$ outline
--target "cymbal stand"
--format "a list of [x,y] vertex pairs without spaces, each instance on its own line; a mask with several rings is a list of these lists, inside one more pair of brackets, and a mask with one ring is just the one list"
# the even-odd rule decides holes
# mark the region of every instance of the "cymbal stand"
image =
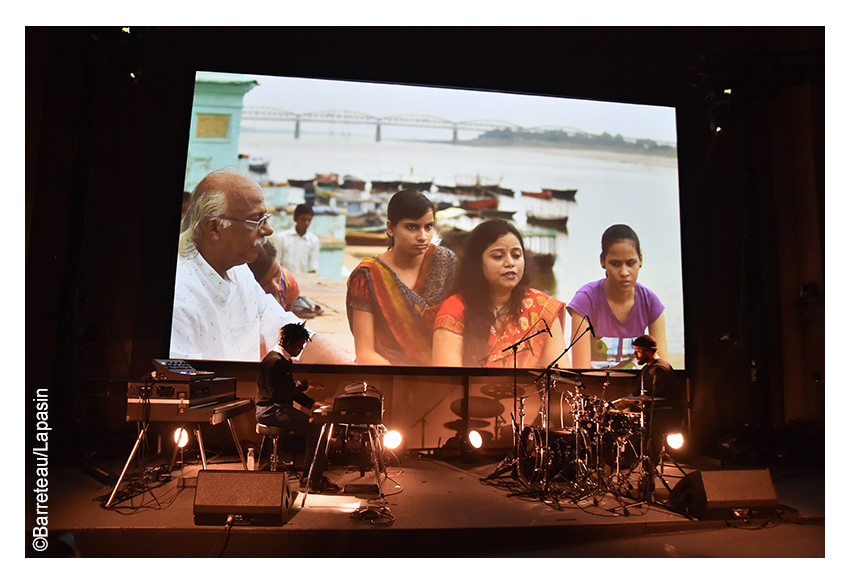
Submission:
[[[599,501],[596,496],[601,497],[610,492],[625,511],[624,503],[609,474],[606,474],[604,470],[603,447],[604,441],[602,421],[604,420],[607,409],[607,402],[605,402],[604,397],[606,391],[610,385],[610,371],[606,371],[606,376],[603,386],[602,394],[600,397],[601,404],[597,404],[598,409],[595,413],[595,417],[596,431],[595,435],[596,445],[596,478],[597,480],[595,493],[593,493],[594,501],[594,505],[598,505]],[[619,468],[619,457],[617,457],[617,468]]]
[[575,384],[575,393],[568,390],[570,406],[570,413],[573,419],[572,429],[574,438],[573,460],[553,478],[553,482],[559,477],[568,478],[565,474],[572,465],[574,469],[573,479],[567,479],[568,487],[561,494],[567,493],[574,494],[580,490],[580,481],[588,475],[588,461],[584,457],[587,449],[586,433],[581,424],[584,412],[581,399],[582,394],[581,390],[584,386],[579,376]]
[[[517,416],[517,403],[518,399],[517,382],[517,373],[516,356],[518,347],[530,339],[547,331],[548,329],[539,331],[523,338],[503,350],[502,352],[512,351],[513,363],[513,401],[514,411],[512,415],[513,443],[512,449],[504,459],[498,464],[496,468],[485,480],[491,480],[502,476],[509,470],[512,479],[516,480],[518,476],[519,452],[519,445],[521,437],[521,428],[518,427]],[[524,406],[523,408],[523,421],[524,419]]]
[[[545,388],[543,394],[543,407],[541,413],[544,437],[544,442],[542,466],[544,470],[543,475],[543,483],[542,494],[544,498],[549,493],[549,480],[550,468],[552,460],[549,444],[549,389],[551,386],[551,372],[556,363],[565,355],[566,355],[575,343],[591,330],[589,324],[583,332],[574,339],[572,339],[569,345],[548,365],[542,374],[537,377],[538,382],[542,377],[546,376]],[[576,426],[576,475],[578,478],[579,451],[579,433],[581,430],[578,425],[578,417],[574,414],[574,422]],[[573,486],[577,487],[578,483]]]
[[622,505],[623,512],[628,515],[628,508],[640,505],[644,503],[655,503],[655,479],[659,478],[669,492],[669,486],[652,463],[651,458],[647,452],[647,446],[652,424],[652,416],[654,405],[650,406],[649,421],[646,420],[646,402],[647,393],[642,382],[640,394],[643,399],[639,403],[640,415],[640,456],[637,462],[623,478],[627,479],[637,466],[638,468],[638,486],[636,502],[628,505]]
[[616,485],[613,487],[619,492],[620,489],[625,479],[627,479],[631,471],[631,467],[625,474],[621,473],[620,460],[620,453],[626,450],[627,447],[633,447],[629,439],[633,434],[625,434],[615,436],[615,446],[616,450],[615,459],[615,468],[612,476],[617,477]]

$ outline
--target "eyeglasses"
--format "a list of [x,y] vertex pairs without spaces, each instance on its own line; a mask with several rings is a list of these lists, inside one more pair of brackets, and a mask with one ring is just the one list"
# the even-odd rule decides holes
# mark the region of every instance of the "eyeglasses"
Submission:
[[251,230],[256,230],[260,229],[263,225],[267,224],[272,214],[266,213],[262,218],[258,220],[254,220],[244,219],[227,216],[217,216],[217,218],[242,222],[250,226]]

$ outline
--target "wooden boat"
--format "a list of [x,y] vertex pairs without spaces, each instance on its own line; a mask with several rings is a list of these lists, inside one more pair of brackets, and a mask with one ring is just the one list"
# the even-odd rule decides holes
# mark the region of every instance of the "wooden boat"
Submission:
[[527,223],[534,225],[558,230],[563,232],[567,232],[567,226],[568,216],[564,215],[541,215],[527,214]]
[[433,184],[433,181],[419,182],[402,181],[400,184],[401,189],[408,190],[414,190],[422,192],[429,192]]
[[455,193],[482,197],[483,196],[497,196],[502,195],[509,196],[513,196],[513,191],[508,189],[504,189],[496,185],[458,185],[455,189]]
[[515,210],[486,209],[482,209],[481,213],[482,217],[486,219],[493,218],[499,218],[507,220],[513,220],[513,217],[516,212]]
[[530,197],[543,200],[552,200],[553,196],[552,192],[548,190],[544,190],[537,192],[521,191],[522,196]]
[[287,179],[290,186],[296,187],[304,189],[305,194],[310,194],[315,192],[314,179]]
[[248,164],[249,171],[253,173],[262,175],[267,173],[270,161],[262,157],[250,157]]
[[334,173],[328,174],[316,174],[315,181],[317,186],[327,188],[339,188],[340,184],[338,174]]
[[461,208],[471,210],[498,209],[499,203],[499,199],[494,196],[483,196],[485,197],[461,198],[458,203]]
[[490,193],[502,196],[510,197],[514,197],[514,191],[511,189],[502,187],[498,185],[490,185],[483,188]]
[[373,180],[371,183],[371,187],[370,191],[374,193],[383,192],[391,192],[393,193],[400,190],[400,181],[377,181]]
[[342,183],[341,188],[345,189],[362,191],[365,190],[366,181],[360,179],[349,175],[344,175]]
[[347,228],[345,235],[346,245],[355,246],[384,246],[388,245],[388,239],[386,231],[386,226],[380,226],[356,228]]
[[544,192],[547,191],[551,192],[553,197],[556,199],[570,201],[575,201],[577,189],[560,190],[556,189],[544,189]]
[[288,183],[292,186],[296,187],[303,188],[307,186],[312,186],[314,179],[288,179]]

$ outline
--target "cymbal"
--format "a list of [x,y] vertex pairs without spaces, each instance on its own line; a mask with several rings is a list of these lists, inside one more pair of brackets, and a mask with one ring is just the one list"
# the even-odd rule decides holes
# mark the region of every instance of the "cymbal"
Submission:
[[627,397],[618,398],[611,402],[612,405],[615,405],[619,402],[623,402],[627,404],[645,402],[658,402],[663,401],[667,398],[658,397],[646,396],[625,396]]
[[578,373],[581,375],[593,377],[635,377],[638,372],[637,370],[630,371],[606,369],[602,369],[598,370],[582,371]]
[[547,370],[531,370],[531,373],[540,376],[549,374],[550,378],[556,381],[562,381],[572,383],[576,383],[577,380],[575,376],[579,374],[579,372],[565,369],[553,369]]

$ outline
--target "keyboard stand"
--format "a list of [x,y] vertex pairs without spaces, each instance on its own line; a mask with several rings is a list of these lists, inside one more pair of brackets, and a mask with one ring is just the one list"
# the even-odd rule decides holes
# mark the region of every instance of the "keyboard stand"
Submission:
[[[374,473],[375,484],[378,490],[379,497],[383,500],[384,496],[382,487],[381,474],[381,468],[384,468],[384,475],[387,476],[386,469],[384,463],[383,445],[378,432],[378,425],[374,424],[346,424],[350,426],[366,428],[369,437]],[[326,422],[322,426],[314,455],[308,473],[306,486],[301,503],[301,509],[305,506],[306,501],[309,491],[315,462],[322,444],[322,440],[326,435],[325,448],[325,458],[327,461],[327,455],[334,424],[333,422]]]
[[[106,508],[110,507],[129,467],[147,433],[150,422],[187,423],[193,423],[194,427],[193,431],[198,443],[203,469],[207,470],[207,463],[201,430],[201,422],[216,425],[222,422],[227,422],[244,470],[247,470],[247,463],[238,437],[232,422],[233,418],[252,409],[254,400],[246,399],[241,399],[189,408],[177,408],[170,406],[151,410],[147,420],[137,420],[140,425],[140,432],[113,490],[105,505]],[[140,405],[135,403],[128,403],[128,418],[132,418],[134,414],[139,415],[145,408],[133,407]],[[176,445],[169,470],[173,468],[178,449]]]

